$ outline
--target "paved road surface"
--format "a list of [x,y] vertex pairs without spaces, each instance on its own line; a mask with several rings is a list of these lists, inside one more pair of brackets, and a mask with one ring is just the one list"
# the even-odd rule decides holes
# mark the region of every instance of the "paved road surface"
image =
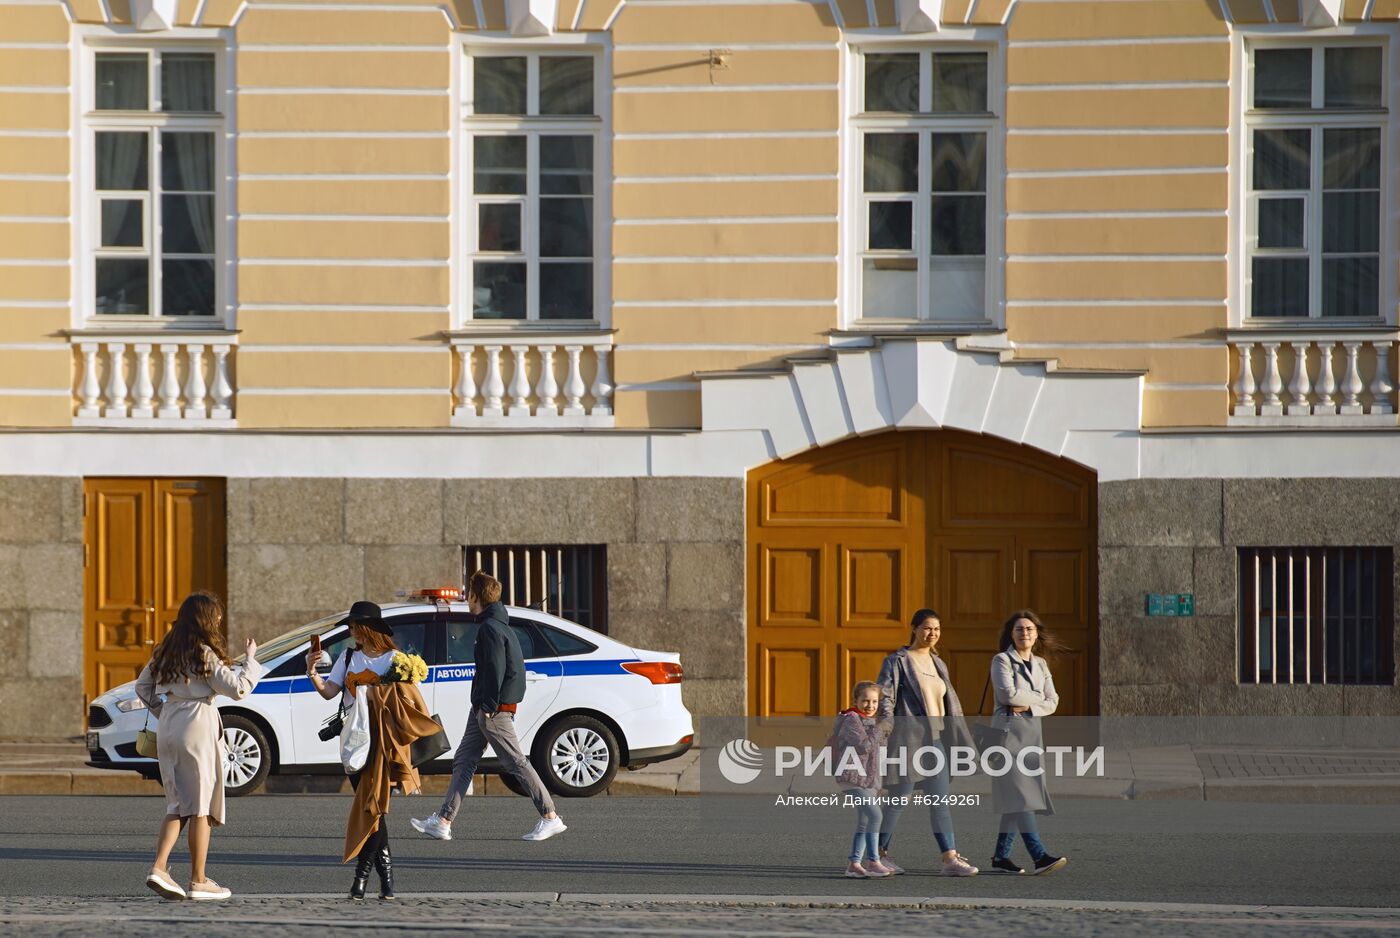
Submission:
[[[1193,802],[1132,802],[1062,799],[1042,829],[1051,848],[1071,856],[1069,867],[1049,877],[947,879],[928,875],[934,856],[923,809],[910,808],[901,824],[899,857],[911,874],[882,881],[853,882],[838,876],[849,837],[849,810],[776,815],[769,800],[665,797],[568,801],[561,806],[570,831],[537,845],[518,839],[533,819],[528,803],[517,799],[474,798],[457,824],[458,839],[445,844],[416,837],[406,825],[409,813],[432,810],[433,798],[395,799],[391,820],[400,894],[397,911],[370,906],[404,924],[536,934],[738,932],[781,935],[876,927],[894,934],[974,934],[994,922],[1008,928],[1042,922],[1055,934],[1241,933],[1273,926],[1297,934],[1399,931],[1397,919],[1345,910],[1400,907],[1396,844],[1400,814],[1390,808],[1291,807]],[[0,930],[30,934],[90,933],[93,920],[107,920],[114,935],[184,931],[212,910],[189,903],[161,903],[141,887],[162,802],[151,798],[0,797]],[[240,920],[272,935],[310,920],[351,921],[357,913],[337,899],[348,886],[349,870],[337,863],[348,797],[307,795],[255,797],[230,802],[230,825],[216,832],[210,873],[244,897],[219,913],[233,935]],[[829,899],[1043,900],[1334,907],[1314,914],[1293,911],[997,909],[743,909],[625,902],[600,907],[571,900],[578,894],[822,897]],[[958,814],[959,849],[977,863],[988,853],[993,820],[981,811]],[[505,903],[481,899],[481,893],[562,893],[565,901]],[[257,897],[290,893],[311,895],[294,900]],[[187,869],[182,852],[173,862],[178,876]]]

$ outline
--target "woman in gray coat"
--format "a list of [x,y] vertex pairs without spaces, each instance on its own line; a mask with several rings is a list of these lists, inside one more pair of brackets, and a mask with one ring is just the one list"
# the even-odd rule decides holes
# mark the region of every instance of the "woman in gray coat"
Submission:
[[[224,786],[222,765],[225,755],[221,721],[213,700],[219,695],[240,699],[250,693],[264,671],[255,658],[256,642],[250,638],[246,644],[246,660],[241,670],[231,667],[226,653],[221,628],[223,610],[218,598],[199,591],[184,599],[171,629],[137,679],[136,693],[158,720],[158,757],[167,810],[159,831],[155,860],[145,884],[167,899],[227,899],[232,893],[206,876],[205,865],[211,827],[224,824]],[[188,828],[191,875],[188,890],[175,881],[168,868],[169,856],[182,830]]]
[[[899,800],[909,798],[915,785],[914,775],[917,768],[939,768],[939,772],[922,777],[919,786],[929,801],[931,825],[941,853],[942,865],[935,875],[974,876],[979,871],[956,851],[951,811],[948,806],[950,769],[948,756],[950,747],[973,745],[959,699],[949,677],[948,668],[935,650],[941,634],[941,624],[936,611],[921,608],[912,617],[910,643],[884,658],[877,681],[883,689],[878,718],[882,724],[892,724],[886,750],[894,761],[903,750],[905,771],[885,781],[891,801],[884,811],[879,835],[880,863],[897,873],[905,872],[887,856],[894,829],[904,806]],[[926,755],[915,757],[921,749]]]
[[[1041,718],[1055,713],[1059,700],[1047,662],[1038,653],[1059,647],[1032,610],[1026,609],[1015,612],[1004,624],[998,644],[1000,651],[991,661],[990,678],[996,700],[992,726],[1008,730],[1005,745],[1013,760],[1026,747],[1044,748]],[[1067,858],[1050,855],[1039,838],[1035,814],[1053,815],[1054,811],[1043,771],[1036,775],[1022,774],[1014,763],[1009,772],[992,778],[992,807],[1002,817],[990,872],[1018,874],[1026,872],[1009,858],[1018,831],[1021,835],[1038,875],[1052,872],[1068,863]],[[1027,768],[1043,767],[1043,760],[1028,758],[1023,761]]]

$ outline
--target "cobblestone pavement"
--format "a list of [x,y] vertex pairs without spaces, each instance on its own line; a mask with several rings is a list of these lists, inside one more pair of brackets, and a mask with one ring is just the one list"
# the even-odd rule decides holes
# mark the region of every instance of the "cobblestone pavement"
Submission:
[[1369,753],[1307,752],[1303,751],[1279,752],[1240,750],[1196,750],[1195,757],[1205,779],[1234,778],[1292,778],[1302,776],[1324,777],[1379,776],[1400,777],[1400,753],[1387,752]]
[[513,934],[563,938],[567,936],[645,935],[650,936],[741,935],[802,938],[824,934],[874,934],[884,936],[970,935],[993,931],[1063,936],[1124,936],[1207,935],[1227,937],[1259,934],[1356,936],[1400,931],[1395,919],[1382,914],[1348,910],[1303,911],[1265,908],[1245,911],[1185,906],[1130,910],[1069,908],[978,908],[935,906],[804,907],[800,905],[734,905],[721,902],[588,902],[487,899],[464,896],[407,897],[389,906],[372,900],[360,906],[340,898],[249,896],[218,904],[164,902],[153,897],[136,899],[31,897],[0,899],[0,935],[87,936],[97,932],[116,937],[198,932],[208,938],[301,935],[308,926],[335,933],[371,927],[376,933]]

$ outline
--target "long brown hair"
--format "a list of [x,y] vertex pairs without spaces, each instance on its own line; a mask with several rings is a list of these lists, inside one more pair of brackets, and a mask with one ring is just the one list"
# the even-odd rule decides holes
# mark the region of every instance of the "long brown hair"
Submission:
[[1038,615],[1032,609],[1021,609],[1011,614],[1003,625],[998,643],[998,652],[1004,652],[1013,647],[1012,631],[1017,621],[1025,619],[1033,623],[1037,630],[1037,639],[1032,648],[1032,654],[1046,656],[1064,652],[1070,650],[1052,634],[1046,630]]
[[183,601],[170,631],[153,653],[152,668],[157,683],[170,683],[195,677],[208,677],[211,668],[202,649],[207,646],[225,664],[229,663],[226,647],[222,632],[223,605],[218,597],[209,592],[199,591],[191,594]]
[[363,653],[368,657],[376,657],[392,650],[397,650],[398,647],[391,636],[378,631],[367,625],[352,621],[351,626],[351,634]]

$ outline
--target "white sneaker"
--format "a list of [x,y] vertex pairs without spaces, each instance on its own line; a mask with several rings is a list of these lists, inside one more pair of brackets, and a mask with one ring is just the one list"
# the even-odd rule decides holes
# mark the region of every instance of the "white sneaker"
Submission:
[[452,839],[450,823],[443,821],[436,811],[424,819],[411,818],[410,823],[415,830],[429,837],[448,842]]
[[191,883],[188,889],[188,898],[192,900],[223,900],[231,897],[231,890],[218,884],[212,880],[207,880],[201,883]]
[[186,898],[186,891],[170,876],[168,872],[152,869],[145,882],[148,887],[158,894],[167,899],[176,900],[182,900]]
[[522,840],[531,841],[544,841],[568,829],[560,817],[553,818],[541,818],[532,830],[523,836]]

